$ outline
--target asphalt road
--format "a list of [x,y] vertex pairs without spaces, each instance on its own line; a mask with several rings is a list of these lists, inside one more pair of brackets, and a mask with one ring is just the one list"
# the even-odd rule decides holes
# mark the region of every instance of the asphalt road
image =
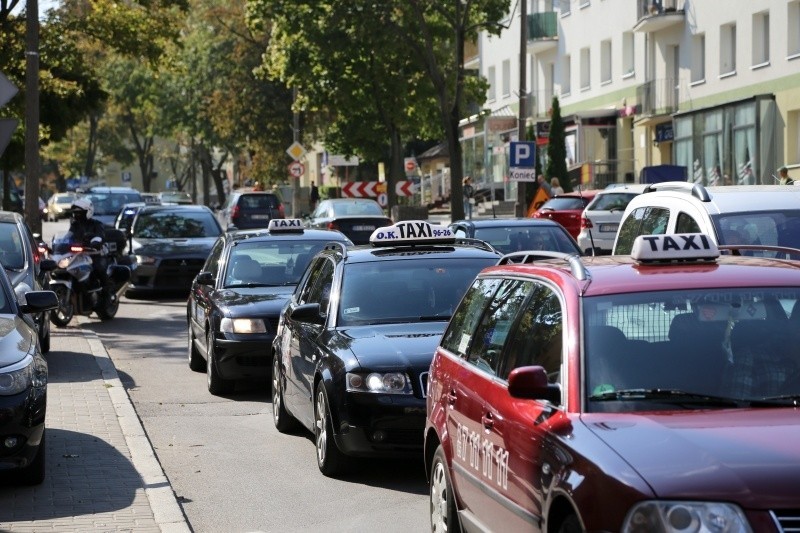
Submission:
[[[409,461],[363,460],[352,474],[342,479],[328,479],[318,472],[312,435],[304,432],[293,435],[279,434],[272,424],[270,387],[267,382],[245,384],[229,397],[216,397],[207,392],[205,375],[188,369],[185,297],[153,300],[123,299],[117,318],[103,323],[95,317],[77,317],[82,326],[98,333],[113,360],[163,468],[194,532],[312,531],[361,531],[404,532],[429,530],[427,491],[422,459]],[[44,238],[66,228],[65,222],[45,223]]]

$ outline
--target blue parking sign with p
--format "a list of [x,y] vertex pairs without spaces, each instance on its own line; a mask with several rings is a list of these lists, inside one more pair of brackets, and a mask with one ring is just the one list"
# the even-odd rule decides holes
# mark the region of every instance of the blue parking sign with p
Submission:
[[529,142],[519,141],[519,142],[510,142],[510,167],[532,168],[535,167],[535,157],[536,149],[535,142]]

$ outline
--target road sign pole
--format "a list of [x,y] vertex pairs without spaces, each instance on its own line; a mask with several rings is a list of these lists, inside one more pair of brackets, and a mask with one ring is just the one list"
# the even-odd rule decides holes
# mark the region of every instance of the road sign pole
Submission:
[[39,12],[37,0],[26,0],[26,84],[25,107],[25,218],[31,230],[35,233],[42,233],[42,223],[39,211],[40,179],[39,134],[40,117],[39,104]]

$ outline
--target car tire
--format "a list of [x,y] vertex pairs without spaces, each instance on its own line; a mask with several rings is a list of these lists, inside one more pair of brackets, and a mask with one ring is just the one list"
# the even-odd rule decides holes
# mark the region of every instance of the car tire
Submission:
[[213,332],[210,329],[207,335],[207,359],[206,364],[207,384],[209,392],[214,395],[222,395],[232,393],[234,386],[234,382],[221,377],[217,369],[215,353]]
[[199,372],[206,371],[206,362],[197,348],[195,342],[196,338],[194,335],[190,324],[188,324],[188,351],[189,367],[192,371]]
[[282,375],[280,371],[280,359],[277,355],[273,357],[272,386],[272,399],[273,419],[276,429],[281,433],[290,433],[299,426],[297,420],[286,410],[283,395],[283,390]]
[[563,519],[559,525],[558,529],[558,533],[583,533],[583,528],[577,515],[572,512]]
[[314,407],[314,433],[318,468],[322,474],[328,477],[333,477],[344,473],[347,469],[347,457],[341,452],[336,444],[333,432],[333,427],[331,415],[324,384],[321,380],[316,388]]
[[114,318],[119,310],[120,303],[116,293],[107,293],[108,289],[101,291],[101,297],[102,301],[95,310],[96,314],[103,322]]
[[42,327],[47,330],[44,335],[41,339],[40,346],[42,354],[46,354],[50,351],[51,347],[51,337],[49,325],[49,318],[45,318]]
[[20,485],[32,486],[41,484],[45,480],[46,466],[46,427],[43,433],[36,455],[30,465],[15,473],[16,480]]
[[430,471],[429,495],[431,528],[431,533],[457,533],[461,531],[453,487],[443,447],[439,445],[435,451]]

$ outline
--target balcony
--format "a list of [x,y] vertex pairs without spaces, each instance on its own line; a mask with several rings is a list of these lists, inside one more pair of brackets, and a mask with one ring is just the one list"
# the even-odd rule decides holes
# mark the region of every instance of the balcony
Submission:
[[637,88],[638,113],[643,118],[667,115],[674,113],[678,110],[679,101],[678,80],[674,79],[661,79],[657,80],[652,80],[645,83]]
[[685,22],[684,0],[637,0],[637,22],[633,29],[636,32],[641,32],[650,33],[659,31]]
[[558,17],[556,11],[533,13],[527,16],[528,46],[529,53],[534,54],[545,52],[556,48],[558,41]]

